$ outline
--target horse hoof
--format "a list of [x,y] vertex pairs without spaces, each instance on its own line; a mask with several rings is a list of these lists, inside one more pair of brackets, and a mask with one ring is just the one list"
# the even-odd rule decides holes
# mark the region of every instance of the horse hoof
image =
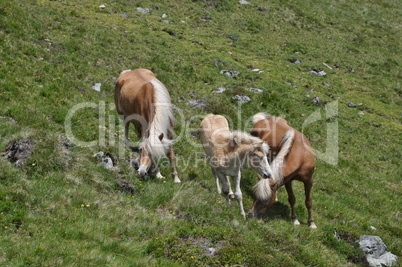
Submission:
[[177,177],[174,178],[174,183],[181,183],[181,180]]
[[228,195],[229,197],[229,199],[235,199],[235,195],[233,193]]
[[294,221],[293,219],[293,225],[297,226],[301,224],[300,223],[296,218]]
[[158,172],[156,175],[156,178],[160,179],[164,179],[165,178],[162,174],[161,176],[161,173]]
[[310,228],[315,229],[317,229],[317,227],[313,221],[311,224],[310,222]]

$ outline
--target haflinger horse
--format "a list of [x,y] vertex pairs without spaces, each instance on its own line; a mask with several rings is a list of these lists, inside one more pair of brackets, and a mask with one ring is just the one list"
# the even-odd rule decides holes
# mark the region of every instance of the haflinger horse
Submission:
[[[263,113],[259,113],[253,116],[253,120],[254,126],[251,132],[252,135],[260,138],[268,143],[274,156],[273,160],[270,160],[273,173],[271,182],[260,178],[260,182],[253,188],[255,201],[248,217],[261,217],[275,201],[277,189],[283,185],[285,185],[291,209],[291,217],[294,225],[300,225],[295,212],[295,205],[296,199],[292,187],[292,180],[298,180],[304,183],[305,195],[305,203],[308,213],[308,224],[313,229],[317,228],[312,215],[312,202],[311,191],[313,183],[313,175],[315,167],[315,158],[310,143],[303,134],[289,126],[285,119],[277,117],[270,117]],[[277,182],[272,187],[273,180]]]
[[[222,183],[222,189],[228,200],[235,197],[239,205],[241,215],[245,218],[245,214],[242,199],[242,193],[240,188],[241,170],[246,161],[260,175],[265,178],[270,177],[272,172],[266,156],[269,150],[269,146],[259,138],[251,136],[250,134],[238,131],[231,132],[228,126],[228,122],[226,118],[220,115],[208,114],[202,121],[200,127],[200,138],[204,149],[207,155],[215,179],[218,192],[220,195],[221,191],[220,182]],[[228,176],[231,176],[235,185],[235,193],[233,194]]]
[[173,127],[174,117],[170,97],[168,92],[164,85],[160,82],[150,70],[144,69],[137,69],[133,70],[126,70],[122,72],[116,81],[114,98],[117,111],[120,117],[124,120],[125,130],[125,140],[128,145],[128,134],[130,123],[134,125],[140,140],[139,146],[130,146],[131,149],[140,153],[138,174],[142,177],[146,176],[152,164],[155,166],[157,178],[163,178],[159,171],[157,163],[163,157],[167,155],[171,165],[175,183],[180,183],[175,164],[175,156],[172,146],[172,140],[174,136]]

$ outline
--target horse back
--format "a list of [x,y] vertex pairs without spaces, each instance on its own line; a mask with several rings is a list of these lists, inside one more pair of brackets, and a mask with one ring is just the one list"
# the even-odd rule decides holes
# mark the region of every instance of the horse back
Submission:
[[[315,160],[310,143],[304,134],[294,129],[295,135],[293,144],[286,158],[285,168],[283,170],[284,177],[291,177],[295,174],[299,175],[298,179],[304,179],[303,177],[310,177],[314,171],[315,164]],[[256,136],[263,140],[269,144],[271,153],[270,158],[270,163],[274,159],[276,154],[278,154],[281,148],[281,142],[283,137],[288,130],[292,129],[283,118],[275,117],[270,117],[259,121],[253,126],[252,135]]]
[[[116,81],[115,88],[115,103],[118,114],[122,115],[126,118],[132,115],[139,115],[141,119],[145,119],[148,125],[153,119],[155,112],[155,91],[151,82],[149,81],[156,79],[154,75],[151,71],[144,69],[135,69],[135,70],[123,72]],[[136,127],[137,131],[142,132],[144,123],[137,119],[132,121]]]
[[220,115],[208,114],[202,121],[200,125],[200,140],[209,157],[220,152],[216,150],[222,150],[221,152],[223,153],[223,145],[227,143],[230,135],[230,131],[228,125],[227,119]]

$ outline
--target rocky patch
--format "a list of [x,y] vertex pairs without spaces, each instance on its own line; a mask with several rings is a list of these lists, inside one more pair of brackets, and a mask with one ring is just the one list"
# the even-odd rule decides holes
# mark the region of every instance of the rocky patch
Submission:
[[27,162],[29,157],[33,151],[35,146],[36,142],[30,138],[23,138],[25,139],[18,140],[14,140],[9,142],[4,152],[0,153],[0,157],[1,156],[7,159],[11,162],[16,164],[18,166],[26,163]]

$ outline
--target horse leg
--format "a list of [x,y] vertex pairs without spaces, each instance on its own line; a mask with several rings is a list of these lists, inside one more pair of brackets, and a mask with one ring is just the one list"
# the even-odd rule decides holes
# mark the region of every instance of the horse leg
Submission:
[[241,174],[239,170],[238,174],[233,177],[234,182],[235,186],[235,196],[238,202],[240,210],[240,212],[244,219],[246,218],[245,212],[243,206],[242,197],[242,193],[240,187]]
[[[228,201],[230,204],[231,199],[233,195],[233,194],[230,183],[229,179],[226,175],[221,173],[217,171],[216,172],[217,176],[219,179],[222,185],[222,190]],[[217,183],[218,185],[218,180]]]
[[313,229],[316,229],[317,227],[314,222],[314,220],[312,214],[312,202],[311,191],[313,183],[313,181],[312,177],[306,182],[304,182],[305,194],[305,203],[308,213],[308,222],[309,226]]
[[216,172],[214,168],[211,165],[211,169],[214,176],[216,182],[217,190],[218,194],[221,194],[222,192],[220,185],[219,177]]
[[155,164],[156,178],[159,179],[164,179],[165,178],[160,172],[160,170],[158,166],[156,165],[158,164]]
[[173,146],[170,146],[170,147],[169,151],[168,156],[172,170],[172,174],[174,178],[174,183],[181,183],[180,178],[179,180],[178,175],[176,167],[175,154],[173,150]]
[[124,127],[125,128],[124,132],[125,140],[124,138],[124,142],[128,147],[130,144],[128,138],[128,134],[130,122],[129,121],[127,122],[125,117],[123,117]]
[[229,187],[229,191],[228,196],[230,199],[234,199],[235,198],[235,194],[233,193],[231,185],[229,176],[224,176],[226,177],[226,181]]
[[300,223],[297,218],[295,211],[295,207],[296,200],[295,196],[293,192],[292,185],[292,181],[290,181],[286,183],[285,186],[288,196],[288,200],[291,207],[291,218],[294,225],[300,225]]

